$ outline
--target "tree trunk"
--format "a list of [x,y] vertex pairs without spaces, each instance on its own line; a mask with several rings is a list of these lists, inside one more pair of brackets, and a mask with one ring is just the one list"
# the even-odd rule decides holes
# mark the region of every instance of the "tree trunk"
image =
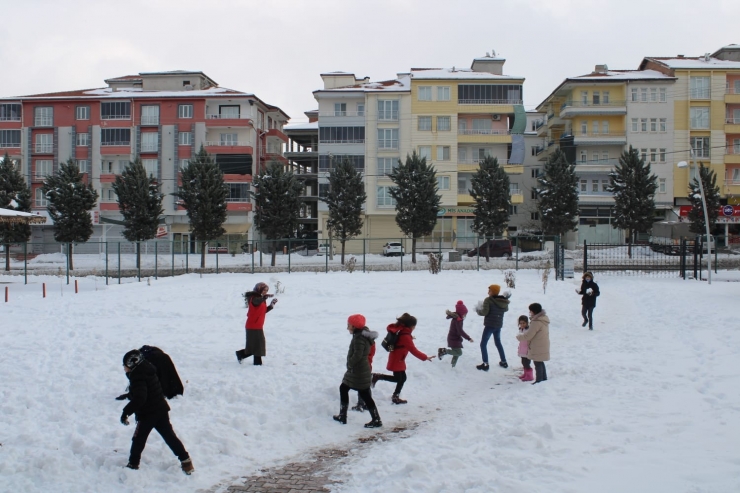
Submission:
[[628,235],[628,258],[631,259],[632,257],[632,251],[633,235],[633,231],[634,230],[630,229]]
[[136,256],[137,254],[136,261],[136,265],[137,269],[139,269],[141,264],[140,263],[140,242],[137,241],[136,246]]
[[345,244],[346,240],[341,240],[341,264],[344,265],[345,261]]
[[206,260],[207,244],[209,244],[205,241],[201,241],[201,263],[200,268],[205,270]]
[[6,252],[5,261],[5,271],[9,271],[10,269],[10,254],[9,250],[10,248],[10,244],[6,243],[5,246],[5,254]]
[[416,237],[413,237],[412,240],[412,263],[415,264],[416,264]]
[[70,271],[74,270],[73,259],[73,243],[69,243],[68,256],[68,261],[69,269]]
[[486,262],[490,262],[490,237],[486,236],[485,240],[486,242],[486,247],[485,252],[486,258]]

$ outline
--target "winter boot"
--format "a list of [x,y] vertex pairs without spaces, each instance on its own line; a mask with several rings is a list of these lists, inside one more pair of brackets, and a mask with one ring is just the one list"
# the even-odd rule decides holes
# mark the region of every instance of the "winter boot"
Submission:
[[499,361],[499,366],[503,368],[508,368],[508,363],[505,361],[501,361],[500,363]]
[[475,367],[479,370],[485,371],[489,371],[489,364],[487,363],[483,363]]
[[533,374],[534,372],[532,368],[528,368],[530,369],[524,369],[524,374],[519,378],[523,381],[532,381],[534,380],[534,376]]
[[382,375],[377,373],[373,373],[372,375],[371,384],[371,388],[374,388],[378,380],[380,380]]
[[382,422],[379,415],[377,408],[376,408],[372,410],[371,409],[371,414],[372,420],[364,425],[365,428],[377,428],[382,427]]
[[392,399],[392,403],[395,404],[399,405],[400,404],[406,404],[407,402],[407,400],[401,399],[399,395],[397,394],[393,394]]
[[235,351],[236,356],[239,363],[240,364],[241,364],[243,359],[244,359],[243,355],[244,351],[242,350],[237,350],[239,351]]
[[586,319],[585,318],[582,324],[582,327],[586,327],[587,324],[588,326],[588,320]]
[[447,349],[445,348],[439,348],[438,351],[438,359],[441,361],[443,357],[443,356],[447,354]]
[[181,462],[181,468],[184,473],[188,475],[191,475],[194,471],[194,467],[190,458],[187,459]]
[[357,405],[350,408],[354,411],[363,412],[367,410],[367,407],[365,403],[361,397],[358,397],[358,400]]
[[139,465],[136,465],[129,462],[125,467],[133,470],[137,470],[139,469]]
[[333,419],[343,424],[347,424],[347,415],[348,405],[341,405],[339,414],[333,416]]

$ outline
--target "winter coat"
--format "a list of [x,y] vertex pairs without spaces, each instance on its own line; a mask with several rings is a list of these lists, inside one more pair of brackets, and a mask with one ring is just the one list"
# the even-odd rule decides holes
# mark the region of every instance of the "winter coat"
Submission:
[[[594,281],[588,282],[583,280],[578,294],[582,295],[582,305],[587,308],[592,308],[596,306],[596,299],[600,294],[599,287]],[[592,290],[592,294],[589,295],[587,292],[588,288]]]
[[475,309],[479,316],[484,316],[484,326],[496,329],[500,329],[503,325],[504,313],[508,311],[509,301],[506,297],[498,295],[487,297],[484,301],[481,309]]
[[[518,349],[518,353],[517,353],[519,357],[527,357],[529,349],[529,345],[528,341],[524,340],[520,340],[519,343]],[[520,334],[524,333],[527,329],[521,329],[520,327],[519,332]]]
[[405,360],[409,352],[422,361],[427,360],[429,357],[415,347],[411,333],[412,329],[403,325],[397,324],[391,324],[387,327],[387,331],[396,332],[399,334],[394,350],[389,353],[389,357],[386,369],[392,371],[406,371],[406,364]]
[[462,340],[464,339],[471,341],[470,337],[463,329],[464,319],[457,316],[457,314],[453,312],[448,312],[452,317],[449,330],[447,337],[447,346],[450,348],[463,348]]
[[248,307],[247,320],[246,318],[245,328],[249,330],[263,330],[265,314],[273,309],[273,306],[267,303],[267,298],[260,296],[255,292],[247,293]]
[[128,397],[130,401],[123,409],[123,413],[127,415],[135,414],[137,422],[157,416],[170,410],[162,391],[161,385],[157,376],[156,368],[152,364],[144,359],[141,363],[126,374],[130,382],[129,387]]
[[157,373],[163,393],[167,399],[171,399],[178,395],[183,395],[184,388],[175,366],[170,356],[159,348],[151,346],[145,345],[140,348],[140,351],[147,361],[153,364]]
[[346,366],[347,370],[341,382],[353,389],[359,390],[370,389],[372,376],[370,353],[378,336],[377,332],[364,327],[363,329],[356,329],[353,333],[352,339],[349,347]]
[[529,347],[527,358],[533,361],[538,362],[549,361],[550,357],[549,325],[550,321],[544,309],[540,313],[535,315],[531,318],[529,328],[522,333],[516,336],[519,341],[528,341]]

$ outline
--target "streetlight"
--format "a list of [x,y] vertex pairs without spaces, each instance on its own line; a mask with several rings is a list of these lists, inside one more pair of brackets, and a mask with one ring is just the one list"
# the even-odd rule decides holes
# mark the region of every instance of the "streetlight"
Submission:
[[[707,244],[707,255],[708,277],[708,284],[711,284],[711,240],[709,226],[708,210],[707,208],[702,178],[700,169],[698,169],[698,178],[705,221]],[[690,155],[691,162],[690,164],[685,161],[677,162],[677,168],[686,168],[690,166],[696,169],[694,150],[691,148]]]

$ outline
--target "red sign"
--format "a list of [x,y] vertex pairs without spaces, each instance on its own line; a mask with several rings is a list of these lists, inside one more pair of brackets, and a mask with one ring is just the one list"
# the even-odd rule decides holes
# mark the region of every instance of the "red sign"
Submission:
[[[726,206],[720,206],[718,214],[720,218],[725,217],[740,217],[740,206],[724,205]],[[679,215],[682,217],[687,217],[692,206],[688,205],[683,205],[679,207]]]
[[159,226],[156,232],[155,238],[159,238],[166,237],[168,234],[168,230],[167,226]]

